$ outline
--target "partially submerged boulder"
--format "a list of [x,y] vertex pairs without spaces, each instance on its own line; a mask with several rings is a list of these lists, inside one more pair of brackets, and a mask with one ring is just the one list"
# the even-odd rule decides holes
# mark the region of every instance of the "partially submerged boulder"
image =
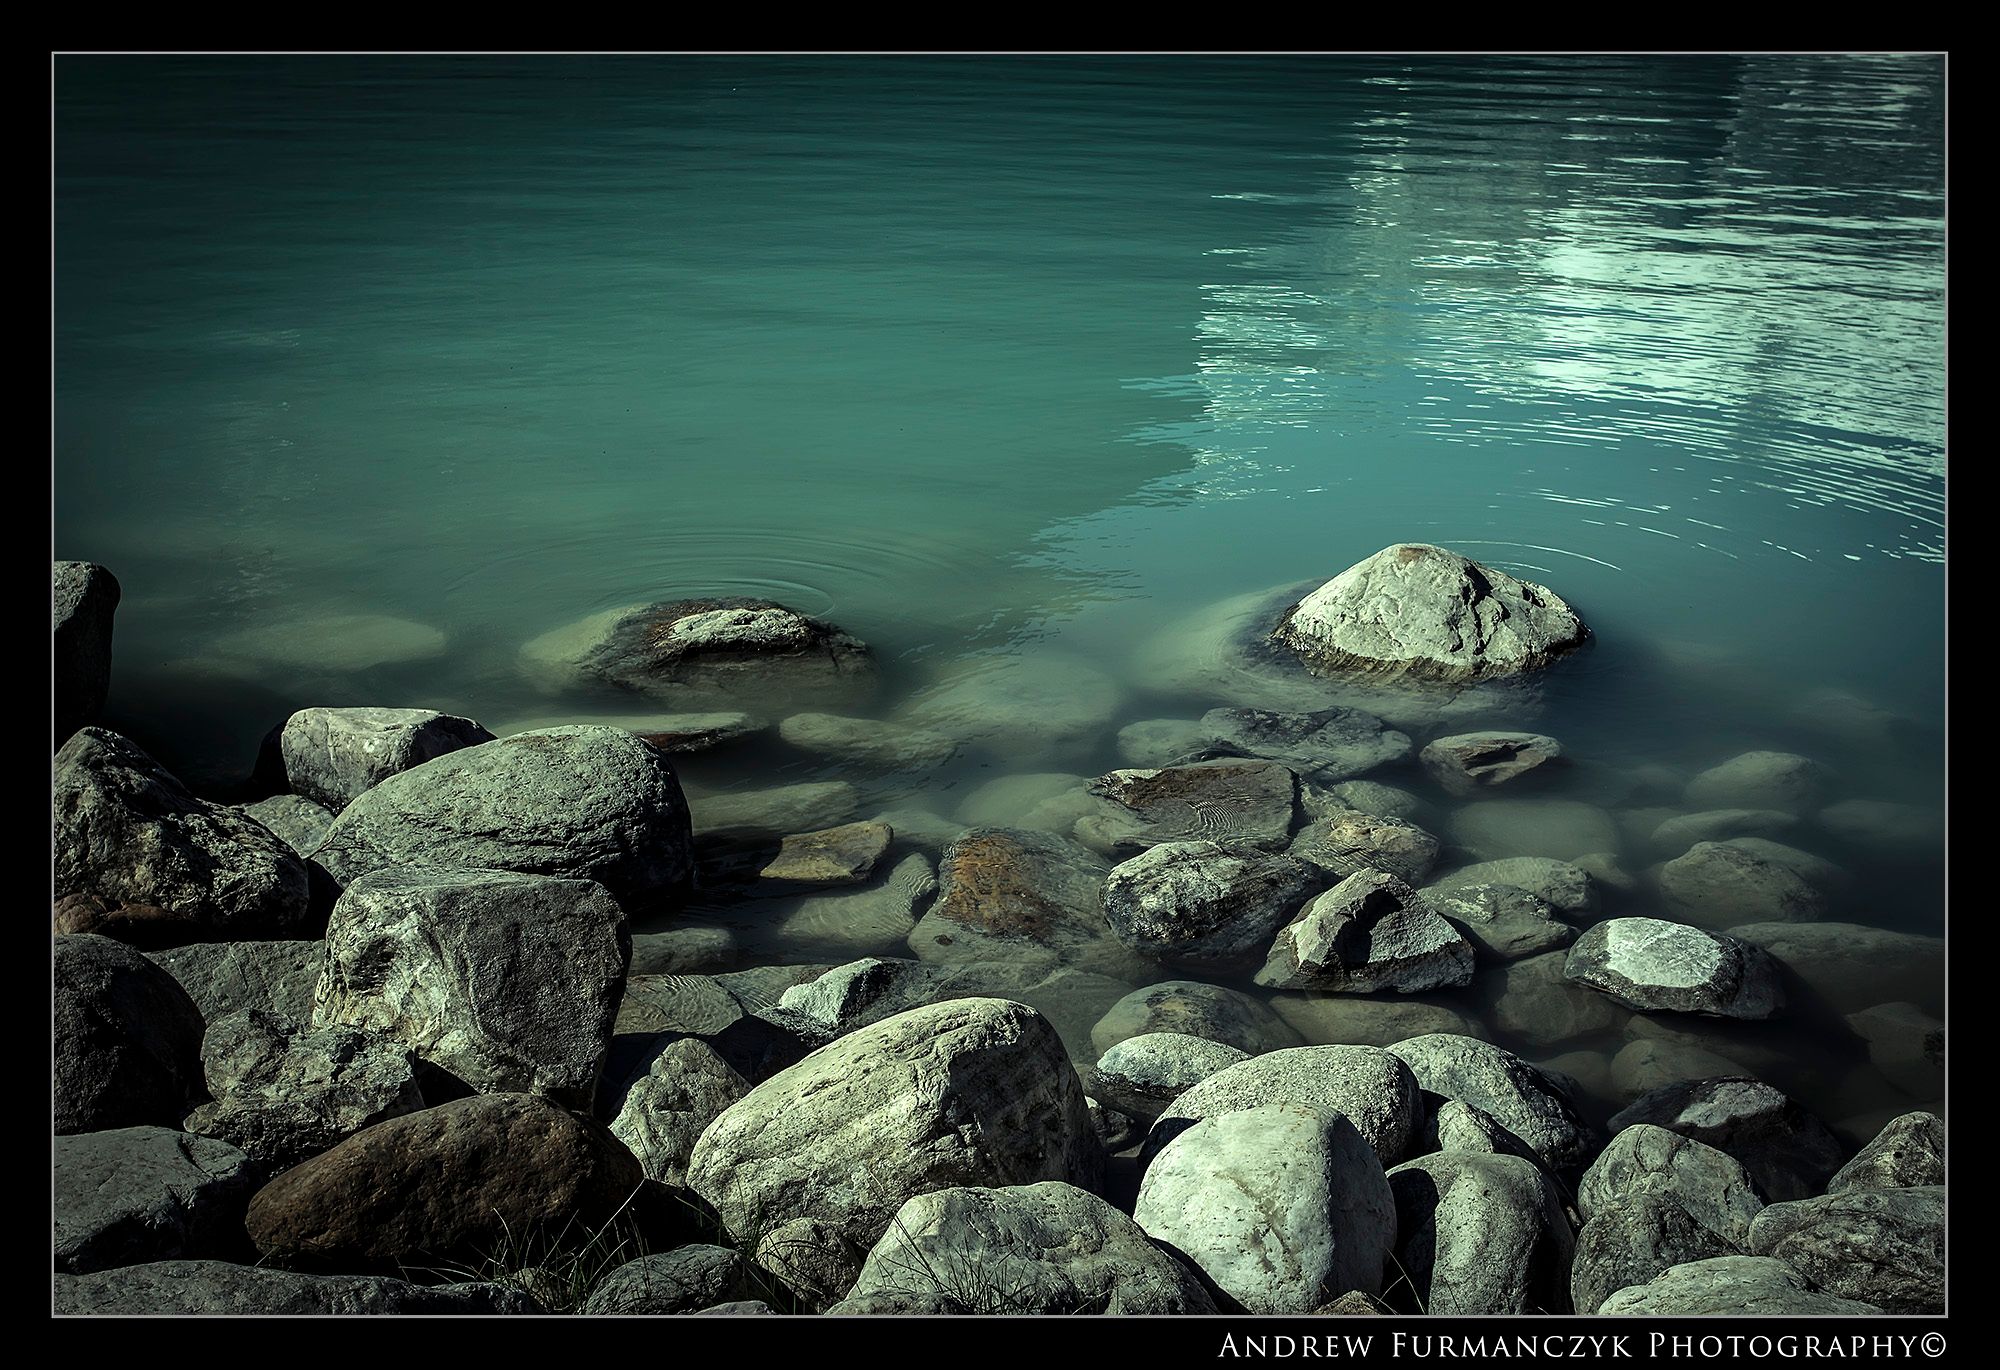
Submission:
[[1276,988],[1359,994],[1383,992],[1412,993],[1469,985],[1473,975],[1473,948],[1466,938],[1401,879],[1382,871],[1364,869],[1308,902],[1296,920],[1280,930],[1256,983]]
[[473,720],[422,708],[316,708],[295,711],[280,730],[279,746],[286,782],[291,791],[337,812],[381,780],[461,748],[494,740],[493,734]]

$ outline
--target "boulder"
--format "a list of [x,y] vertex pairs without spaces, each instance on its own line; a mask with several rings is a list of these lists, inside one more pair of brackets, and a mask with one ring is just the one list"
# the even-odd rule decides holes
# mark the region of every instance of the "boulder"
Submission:
[[1712,1146],[1739,1160],[1768,1201],[1788,1201],[1821,1193],[1843,1159],[1845,1150],[1824,1123],[1779,1091],[1753,1078],[1724,1077],[1673,1084],[1646,1094],[1610,1120],[1613,1133],[1646,1122]]
[[148,953],[148,957],[181,984],[205,1020],[211,1021],[241,1009],[257,1009],[301,1020],[311,1018],[314,988],[324,961],[324,942],[316,940],[285,940],[196,943]]
[[1915,1111],[1893,1119],[1866,1146],[1834,1175],[1828,1186],[1829,1195],[1861,1190],[1942,1186],[1945,1182],[1944,1124],[1936,1114]]
[[1941,1007],[1945,981],[1945,944],[1941,938],[1838,922],[1804,923],[1763,922],[1730,926],[1730,935],[1761,947],[1840,1013],[1855,1012],[1891,1000]]
[[244,1248],[243,1214],[257,1180],[251,1158],[228,1144],[159,1127],[130,1127],[55,1138],[53,1146],[54,1269],[75,1275],[152,1261],[234,1256]]
[[1629,917],[1605,920],[1588,929],[1569,950],[1564,967],[1565,977],[1640,1012],[1685,1012],[1725,1018],[1759,1020],[1771,1017],[1785,1002],[1776,966],[1761,948],[1729,936],[1710,933],[1688,925],[1650,918]]
[[889,1016],[947,998],[980,996],[948,993],[944,987],[948,972],[937,966],[912,960],[867,957],[832,968],[812,980],[787,988],[772,1006],[755,1011],[815,1048]]
[[210,1022],[202,1046],[203,1071],[212,1101],[195,1109],[183,1123],[188,1133],[224,1141],[248,1154],[268,1175],[282,1171],[380,1121],[418,1111],[425,1106],[416,1059],[406,1045],[378,1032],[348,1027],[309,1028],[293,1019],[255,1009],[242,1009]]
[[1796,814],[1809,813],[1820,806],[1832,778],[1825,768],[1807,757],[1775,751],[1751,751],[1698,774],[1687,784],[1686,802],[1699,809],[1774,809]]
[[1739,1161],[1710,1145],[1654,1125],[1638,1123],[1620,1130],[1584,1174],[1576,1190],[1577,1207],[1586,1220],[1629,1203],[1641,1195],[1658,1192],[1670,1196],[1700,1223],[1741,1248],[1747,1245],[1751,1222],[1765,1204],[1752,1179]]
[[1397,544],[1376,553],[1304,597],[1284,613],[1270,639],[1320,673],[1361,672],[1458,683],[1509,677],[1540,669],[1587,641],[1591,632],[1569,606],[1544,587],[1525,582],[1444,549],[1424,544]]
[[1203,840],[1159,844],[1111,869],[1102,889],[1103,917],[1121,942],[1147,958],[1181,965],[1220,968],[1239,966],[1264,951],[1276,930],[1288,922],[1320,883],[1318,873],[1305,863],[1244,848],[1230,848]]
[[1387,1050],[1408,1065],[1418,1086],[1428,1094],[1475,1104],[1535,1151],[1546,1164],[1559,1171],[1579,1168],[1594,1151],[1595,1132],[1577,1113],[1560,1084],[1511,1052],[1471,1037],[1431,1033],[1391,1045]]
[[527,1293],[507,1285],[481,1282],[426,1286],[378,1276],[326,1276],[206,1260],[174,1260],[122,1267],[83,1276],[55,1276],[52,1311],[58,1315],[350,1315],[399,1313],[441,1315],[537,1314],[544,1311]]
[[1700,843],[1657,869],[1661,907],[1675,919],[1702,927],[1721,929],[1741,924],[1819,922],[1828,909],[1827,891],[1789,864],[1772,859],[1748,845],[1750,838]]
[[779,726],[779,736],[792,747],[847,764],[886,770],[907,770],[941,765],[957,751],[957,741],[944,733],[871,719],[820,713],[802,713],[789,716]]
[[760,1246],[789,1224],[810,1219],[815,1229],[786,1231],[789,1268],[814,1267],[813,1283],[835,1298],[851,1284],[865,1252],[884,1235],[902,1204],[919,1194],[970,1181],[994,1186],[1052,1179],[1094,1188],[1102,1162],[1080,1084],[1049,1021],[1028,1007],[1000,999],[953,1000],[897,1015],[841,1038],[767,1080],[722,1113],[698,1138],[688,1167],[687,1187],[709,1203],[738,1242],[759,1246],[759,1262],[782,1278]]
[[1396,1211],[1376,1154],[1347,1118],[1307,1107],[1271,1103],[1207,1117],[1178,1133],[1154,1158],[1141,1184],[1133,1217],[1146,1234],[1186,1255],[1237,1305],[1255,1314],[1304,1314],[1349,1291],[1379,1292],[1385,1261],[1396,1239]]
[[606,1057],[631,951],[624,913],[603,887],[590,880],[463,868],[415,867],[380,871],[358,878],[339,898],[328,926],[326,964],[315,995],[314,1024],[369,1028],[391,1035],[481,1093],[540,1093],[587,1108]]
[[687,1164],[699,1135],[722,1112],[750,1091],[751,1085],[712,1045],[698,1037],[675,1037],[663,1033],[643,1075],[622,1088],[609,1128],[634,1153],[648,1178],[678,1186],[685,1184]]
[[1416,891],[1419,898],[1468,940],[1478,958],[1502,963],[1566,947],[1577,937],[1574,929],[1557,917],[1555,907],[1533,893],[1517,887],[1491,883],[1474,883],[1448,886],[1430,885]]
[[1157,1315],[1214,1312],[1214,1304],[1198,1278],[1169,1252],[1156,1245],[1135,1221],[1093,1194],[1059,1181],[995,1188],[953,1187],[914,1196],[905,1203],[870,1252],[847,1298],[872,1313],[1069,1314]]
[[1715,1257],[1745,1254],[1740,1245],[1701,1222],[1671,1193],[1647,1190],[1592,1215],[1577,1235],[1570,1280],[1570,1297],[1575,1313],[1594,1314],[1612,1293],[1646,1283],[1676,1266]]
[[1387,872],[1364,869],[1308,902],[1296,920],[1280,930],[1256,982],[1269,987],[1360,994],[1383,992],[1414,993],[1469,984],[1473,976],[1473,946],[1406,883]]
[[458,750],[383,780],[344,809],[314,857],[344,886],[385,867],[416,865],[468,867],[594,880],[630,910],[679,899],[689,879],[691,842],[687,804],[667,756],[618,728],[567,727],[523,734]]
[[1051,969],[1059,963],[1118,976],[1144,964],[1113,937],[1099,898],[1109,867],[1098,856],[1074,842],[1052,834],[1022,829],[973,829],[946,848],[939,870],[937,897],[909,935],[908,945],[918,958],[932,962],[1031,961]]
[[475,721],[424,708],[316,707],[294,712],[280,730],[279,745],[286,783],[293,792],[336,812],[382,780],[453,751],[494,740],[494,735]]
[[1869,1060],[1892,1084],[1915,1099],[1927,1102],[1942,1100],[1944,1091],[1945,1026],[1943,1021],[1906,1002],[1880,1004],[1846,1015],[1851,1029],[1866,1042]]
[[1721,1256],[1674,1266],[1645,1284],[1617,1291],[1605,1300],[1596,1311],[1604,1315],[1641,1316],[1846,1316],[1881,1313],[1875,1306],[1820,1292],[1804,1277],[1783,1261],[1748,1256]]
[[1323,784],[1338,783],[1408,758],[1414,748],[1410,738],[1374,715],[1354,708],[1336,707],[1301,713],[1284,713],[1261,709],[1224,707],[1210,710],[1197,724],[1201,741],[1187,752],[1214,749],[1221,755],[1234,754],[1276,761]]
[[1407,1066],[1387,1052],[1370,1046],[1293,1047],[1266,1053],[1224,1068],[1176,1097],[1155,1122],[1143,1156],[1151,1159],[1197,1121],[1235,1111],[1273,1105],[1308,1109],[1344,1117],[1372,1147],[1383,1166],[1403,1158],[1421,1114],[1416,1083]]
[[1428,891],[1459,890],[1469,886],[1497,885],[1523,889],[1565,915],[1594,912],[1598,903],[1597,891],[1591,875],[1576,863],[1541,857],[1513,857],[1467,865],[1437,877],[1424,888]]
[[1091,1040],[1100,1055],[1122,1041],[1147,1033],[1185,1034],[1229,1045],[1253,1055],[1302,1044],[1300,1035],[1262,1001],[1233,989],[1194,981],[1163,981],[1132,992],[1115,1003],[1091,1029]]
[[1616,824],[1606,810],[1582,801],[1551,798],[1503,798],[1481,800],[1458,808],[1446,828],[1452,843],[1480,861],[1529,856],[1572,862],[1595,853],[1615,852],[1620,844]]
[[1856,1189],[1793,1202],[1777,1202],[1766,1207],[1752,1224],[1749,1245],[1751,1254],[1782,1260],[1828,1294],[1874,1305],[1886,1313],[1927,1314],[1944,1313],[1945,1189],[1940,1185],[1895,1188]]
[[55,561],[52,566],[52,655],[53,736],[58,746],[78,729],[100,717],[108,694],[112,656],[113,619],[121,596],[121,586],[109,570],[89,562]]
[[538,1097],[497,1093],[463,1099],[377,1124],[278,1176],[254,1195],[245,1224],[261,1255],[296,1265],[367,1266],[392,1262],[413,1265],[452,1259],[478,1259],[508,1241],[517,1248],[569,1234],[598,1232],[631,1200],[644,1178],[638,1162],[605,1128]]
[[1420,758],[1426,770],[1447,793],[1463,797],[1514,782],[1534,773],[1544,778],[1564,760],[1564,749],[1556,739],[1544,735],[1515,731],[1485,731],[1460,734],[1436,739],[1423,748]]
[[254,803],[237,806],[241,812],[263,824],[302,857],[316,848],[330,830],[335,814],[323,805],[297,794],[279,794]]
[[1119,1042],[1101,1056],[1095,1070],[1096,1093],[1127,1114],[1150,1122],[1193,1086],[1250,1056],[1237,1047],[1182,1033],[1158,1032],[1138,1035]]
[[1270,998],[1270,1010],[1305,1043],[1316,1045],[1352,1045],[1383,1046],[1413,1037],[1438,1032],[1477,1037],[1485,1035],[1485,1029],[1450,1004],[1404,998],[1378,999],[1346,995],[1326,996],[1280,992]]
[[697,1244],[641,1257],[612,1269],[592,1290],[581,1311],[589,1315],[663,1315],[696,1313],[723,1303],[738,1301],[755,1290],[757,1273],[743,1254],[725,1247]]
[[235,808],[198,799],[140,748],[109,730],[86,726],[64,743],[54,761],[54,897],[88,896],[112,909],[133,904],[149,908],[150,945],[276,936],[302,928],[309,917],[308,871],[298,854],[266,826]]
[[1298,777],[1283,764],[1254,760],[1219,760],[1152,770],[1115,770],[1092,781],[1087,789],[1101,801],[1099,811],[1082,817],[1075,826],[1076,839],[1117,861],[1128,858],[1159,844],[1181,842],[1211,842],[1281,852],[1288,844],[1296,811]]
[[146,1125],[177,1126],[189,1103],[200,1091],[199,1055],[204,1026],[200,1011],[173,977],[133,949],[111,939],[87,934],[56,936],[53,946],[53,1125],[58,1136]]
[[1353,810],[1333,810],[1317,815],[1298,832],[1290,847],[1290,854],[1323,870],[1336,881],[1363,870],[1385,871],[1411,883],[1422,880],[1435,865],[1440,848],[1437,838],[1409,822]]
[[1395,1203],[1396,1257],[1414,1305],[1430,1315],[1447,1316],[1569,1312],[1569,1277],[1574,1238],[1558,1192],[1539,1166],[1518,1156],[1441,1151],[1391,1168],[1386,1178]]

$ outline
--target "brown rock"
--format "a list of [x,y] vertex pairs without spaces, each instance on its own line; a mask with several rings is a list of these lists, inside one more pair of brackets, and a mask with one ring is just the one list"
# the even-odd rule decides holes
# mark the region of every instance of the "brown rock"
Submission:
[[881,822],[861,822],[783,838],[776,854],[757,872],[762,879],[787,883],[819,885],[857,883],[867,879],[892,842],[893,829]]

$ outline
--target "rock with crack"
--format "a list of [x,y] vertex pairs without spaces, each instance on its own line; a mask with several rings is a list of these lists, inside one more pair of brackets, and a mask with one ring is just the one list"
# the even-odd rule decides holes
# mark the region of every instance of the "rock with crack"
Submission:
[[1264,951],[1276,931],[1289,921],[1322,881],[1318,870],[1302,862],[1246,848],[1233,848],[1206,841],[1161,843],[1111,869],[1102,889],[1103,916],[1120,941],[1145,957],[1172,964],[1218,969],[1240,966]]
[[1299,831],[1288,850],[1294,858],[1310,863],[1337,880],[1365,870],[1386,871],[1410,883],[1422,880],[1436,864],[1441,845],[1434,836],[1411,823],[1354,810],[1333,810],[1316,815]]
[[494,740],[494,734],[473,720],[422,708],[320,707],[295,711],[281,728],[279,744],[286,784],[295,793],[337,812],[381,780],[453,751]]
[[301,795],[281,793],[251,804],[237,806],[240,811],[262,823],[301,856],[305,856],[318,846],[330,829],[335,816],[332,810]]
[[657,1052],[646,1064],[645,1074],[623,1087],[609,1125],[611,1132],[631,1150],[649,1178],[677,1186],[684,1185],[688,1160],[702,1131],[724,1110],[748,1093],[752,1085],[711,1045],[699,1037],[661,1035]]
[[55,1138],[53,1148],[54,1261],[57,1272],[79,1274],[154,1261],[234,1256],[244,1252],[243,1215],[256,1183],[256,1166],[242,1151],[223,1142],[157,1127],[132,1127]]
[[1426,770],[1447,793],[1462,797],[1475,795],[1484,790],[1522,781],[1524,777],[1545,778],[1562,764],[1565,750],[1556,739],[1543,735],[1516,731],[1481,731],[1435,739],[1423,748],[1420,759]]
[[1563,975],[1640,1012],[1679,1012],[1734,1019],[1768,1019],[1784,1005],[1778,969],[1766,952],[1753,944],[1686,925],[1653,918],[1629,917],[1603,920],[1586,931],[1568,951]]
[[[1541,1167],[1519,1156],[1442,1151],[1393,1167],[1386,1175],[1396,1208],[1396,1257],[1416,1307],[1431,1315],[1450,1316],[1569,1312],[1569,1279],[1574,1237],[1559,1194]],[[1391,1290],[1392,1302],[1403,1291]]]
[[1405,882],[1386,872],[1364,869],[1308,902],[1297,919],[1279,932],[1256,982],[1272,988],[1360,994],[1383,992],[1412,993],[1463,986],[1472,982],[1474,959],[1472,945]]
[[1171,842],[1206,841],[1279,852],[1289,843],[1296,810],[1298,779],[1288,767],[1267,761],[1225,759],[1151,770],[1117,770],[1091,781],[1087,791],[1100,800],[1099,810],[1076,821],[1075,836],[1087,846],[1118,861],[1157,845]]

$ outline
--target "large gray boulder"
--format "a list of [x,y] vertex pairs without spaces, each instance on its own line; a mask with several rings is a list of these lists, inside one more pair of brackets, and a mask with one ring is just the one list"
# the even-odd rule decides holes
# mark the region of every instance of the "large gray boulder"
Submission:
[[291,790],[336,812],[382,780],[453,751],[494,740],[494,735],[475,721],[424,708],[318,707],[295,711],[282,727],[278,743],[287,785]]
[[424,1108],[416,1057],[404,1043],[372,1030],[341,1026],[311,1029],[296,1020],[254,1009],[239,1010],[209,1023],[202,1047],[203,1072],[212,1101],[195,1109],[183,1123],[187,1132],[224,1141],[248,1154],[269,1174],[279,1172],[327,1149],[372,1124]]
[[1891,1120],[1866,1146],[1834,1175],[1827,1188],[1830,1195],[1856,1190],[1940,1186],[1945,1183],[1944,1123],[1936,1114],[1914,1111]]
[[1364,869],[1310,900],[1296,920],[1279,931],[1256,983],[1275,988],[1358,994],[1383,992],[1412,993],[1468,985],[1473,977],[1474,952],[1466,938],[1401,879],[1382,871]]
[[354,1315],[391,1313],[445,1315],[539,1314],[544,1310],[527,1294],[513,1286],[481,1282],[426,1286],[381,1276],[317,1275],[209,1260],[175,1260],[128,1266],[81,1276],[55,1276],[52,1311],[58,1315]]
[[1844,1158],[1846,1150],[1825,1124],[1777,1089],[1748,1077],[1724,1077],[1675,1083],[1647,1093],[1611,1119],[1613,1133],[1646,1122],[1715,1147],[1740,1161],[1769,1201],[1790,1201],[1821,1193]]
[[810,1232],[794,1228],[792,1245],[811,1248],[813,1261],[794,1256],[793,1266],[814,1265],[820,1299],[842,1295],[903,1204],[918,1194],[962,1184],[1009,1185],[1056,1179],[1093,1189],[1103,1164],[1080,1085],[1054,1029],[1038,1012],[1013,1002],[974,997],[904,1012],[842,1038],[760,1084],[712,1122],[695,1143],[686,1186],[709,1203],[738,1242],[755,1246],[795,1222],[817,1224]]
[[1942,1185],[1856,1190],[1767,1206],[1751,1226],[1749,1252],[1782,1260],[1829,1294],[1875,1305],[1887,1313],[1942,1313],[1944,1309],[1945,1191]]
[[1246,1052],[1226,1044],[1181,1033],[1145,1033],[1117,1043],[1097,1060],[1094,1093],[1135,1118],[1151,1121],[1196,1084],[1249,1057]]
[[1654,1125],[1639,1122],[1618,1132],[1585,1172],[1576,1190],[1578,1211],[1587,1219],[1625,1205],[1646,1193],[1668,1194],[1702,1224],[1742,1248],[1747,1245],[1751,1223],[1765,1205],[1752,1179],[1739,1161],[1710,1145]]
[[1571,981],[1586,986],[1641,1012],[1684,1012],[1724,1018],[1759,1020],[1771,1017],[1785,1002],[1776,966],[1761,947],[1684,924],[1651,918],[1629,917],[1605,920],[1588,929],[1568,951],[1563,974]]
[[1435,878],[1424,890],[1452,890],[1491,885],[1508,886],[1524,890],[1565,914],[1583,914],[1596,910],[1598,899],[1596,884],[1588,871],[1573,862],[1543,857],[1514,857],[1476,863],[1452,870]]
[[1435,739],[1423,748],[1420,758],[1426,770],[1447,793],[1464,797],[1536,774],[1544,777],[1563,762],[1564,749],[1556,739],[1540,734],[1517,731],[1479,731]]
[[1064,964],[1116,976],[1141,970],[1145,963],[1113,936],[1099,898],[1109,865],[1082,845],[1051,833],[1020,829],[987,828],[968,831],[946,848],[937,874],[938,894],[910,933],[906,944],[918,958],[930,962],[1010,961],[1038,963],[1050,969]]
[[158,1127],[132,1127],[53,1139],[54,1269],[75,1275],[148,1261],[233,1256],[246,1250],[242,1218],[258,1178],[250,1157],[226,1143]]
[[1304,1315],[1348,1291],[1379,1292],[1384,1264],[1397,1236],[1395,1206],[1376,1153],[1346,1117],[1305,1106],[1270,1104],[1209,1116],[1175,1135],[1147,1167],[1133,1215],[1148,1235],[1188,1256],[1226,1294],[1249,1313]]
[[997,1188],[953,1187],[914,1196],[899,1209],[888,1230],[869,1253],[842,1311],[980,1314],[1073,1314],[1152,1315],[1214,1312],[1214,1302],[1189,1268],[1150,1239],[1138,1223],[1095,1195],[1060,1180]]
[[1091,1041],[1100,1055],[1125,1039],[1148,1033],[1187,1034],[1232,1046],[1253,1055],[1302,1044],[1302,1037],[1261,1000],[1227,987],[1197,981],[1171,980],[1148,985],[1117,1000],[1091,1028]]
[[324,961],[323,940],[292,940],[194,943],[148,953],[148,958],[179,982],[206,1020],[212,1021],[240,1009],[257,1009],[305,1021],[311,1017],[314,989]]
[[1147,1142],[1144,1158],[1154,1157],[1197,1121],[1235,1111],[1272,1105],[1303,1108],[1344,1116],[1376,1153],[1380,1165],[1389,1165],[1405,1156],[1421,1113],[1416,1081],[1404,1063],[1386,1051],[1368,1046],[1329,1045],[1276,1050],[1226,1067],[1182,1093],[1159,1115]]
[[629,909],[678,900],[692,870],[688,806],[668,756],[619,728],[583,726],[524,733],[456,751],[383,780],[343,810],[315,857],[343,885],[384,867],[411,865],[475,867],[596,880]]
[[1745,1254],[1741,1245],[1700,1221],[1671,1193],[1646,1190],[1590,1216],[1577,1235],[1570,1280],[1570,1297],[1575,1313],[1594,1314],[1612,1293],[1645,1283],[1675,1266],[1714,1257]]
[[326,964],[315,995],[314,1024],[369,1028],[391,1035],[480,1092],[540,1093],[587,1108],[605,1060],[631,952],[625,913],[603,887],[590,880],[451,867],[410,867],[364,875],[345,890],[328,921]]
[[1319,868],[1335,881],[1364,870],[1385,871],[1411,883],[1422,880],[1436,864],[1440,848],[1439,840],[1418,826],[1400,819],[1345,809],[1320,811],[1298,832],[1289,849],[1293,857]]
[[1781,1260],[1748,1256],[1721,1256],[1674,1266],[1645,1284],[1624,1289],[1609,1296],[1598,1308],[1599,1314],[1629,1316],[1849,1316],[1881,1313],[1880,1307],[1819,1292],[1807,1278]]
[[657,1315],[690,1314],[744,1298],[756,1290],[755,1270],[741,1252],[713,1245],[695,1244],[637,1258],[612,1270],[591,1291],[581,1311],[588,1315]]
[[138,952],[112,939],[86,934],[56,936],[53,945],[53,1126],[57,1135],[148,1125],[177,1126],[189,1102],[200,1093],[199,1055],[204,1026],[199,1010],[174,978]]
[[79,727],[100,717],[106,700],[110,680],[113,621],[122,591],[116,578],[106,568],[88,562],[56,561],[52,565],[53,699],[54,703],[53,736],[58,746]]
[[663,1037],[641,1076],[624,1087],[609,1126],[612,1133],[628,1146],[651,1179],[678,1186],[685,1183],[688,1161],[698,1137],[716,1117],[750,1091],[751,1083],[710,1044],[699,1037]]
[[1120,861],[1163,843],[1201,841],[1279,852],[1288,844],[1297,809],[1298,777],[1284,765],[1263,760],[1225,759],[1157,769],[1115,770],[1090,781],[1086,791],[1100,801],[1097,811],[1078,819],[1074,831],[1079,842]]
[[1144,957],[1179,965],[1225,968],[1241,965],[1264,951],[1276,930],[1288,922],[1321,882],[1314,868],[1289,858],[1205,841],[1178,841],[1159,844],[1111,869],[1102,889],[1102,912],[1115,936]]
[[109,909],[142,905],[153,944],[281,936],[304,927],[309,915],[308,869],[296,852],[264,825],[235,808],[198,799],[145,752],[117,733],[86,726],[64,742],[54,761],[54,898],[96,899]]
[[1595,1131],[1580,1117],[1561,1084],[1519,1057],[1495,1045],[1469,1037],[1447,1034],[1429,1034],[1390,1045],[1386,1050],[1406,1063],[1420,1089],[1441,1099],[1455,1099],[1478,1106],[1536,1152],[1547,1165],[1561,1172],[1582,1166],[1594,1151]]
[[1319,672],[1360,672],[1453,682],[1504,678],[1539,669],[1586,642],[1590,631],[1568,605],[1544,587],[1520,580],[1444,549],[1424,544],[1397,544],[1376,553],[1315,590],[1286,611],[1270,638]]
[[1569,1276],[1574,1237],[1558,1191],[1540,1167],[1520,1156],[1440,1151],[1391,1168],[1386,1177],[1396,1205],[1396,1256],[1418,1308],[1439,1316],[1569,1312]]

